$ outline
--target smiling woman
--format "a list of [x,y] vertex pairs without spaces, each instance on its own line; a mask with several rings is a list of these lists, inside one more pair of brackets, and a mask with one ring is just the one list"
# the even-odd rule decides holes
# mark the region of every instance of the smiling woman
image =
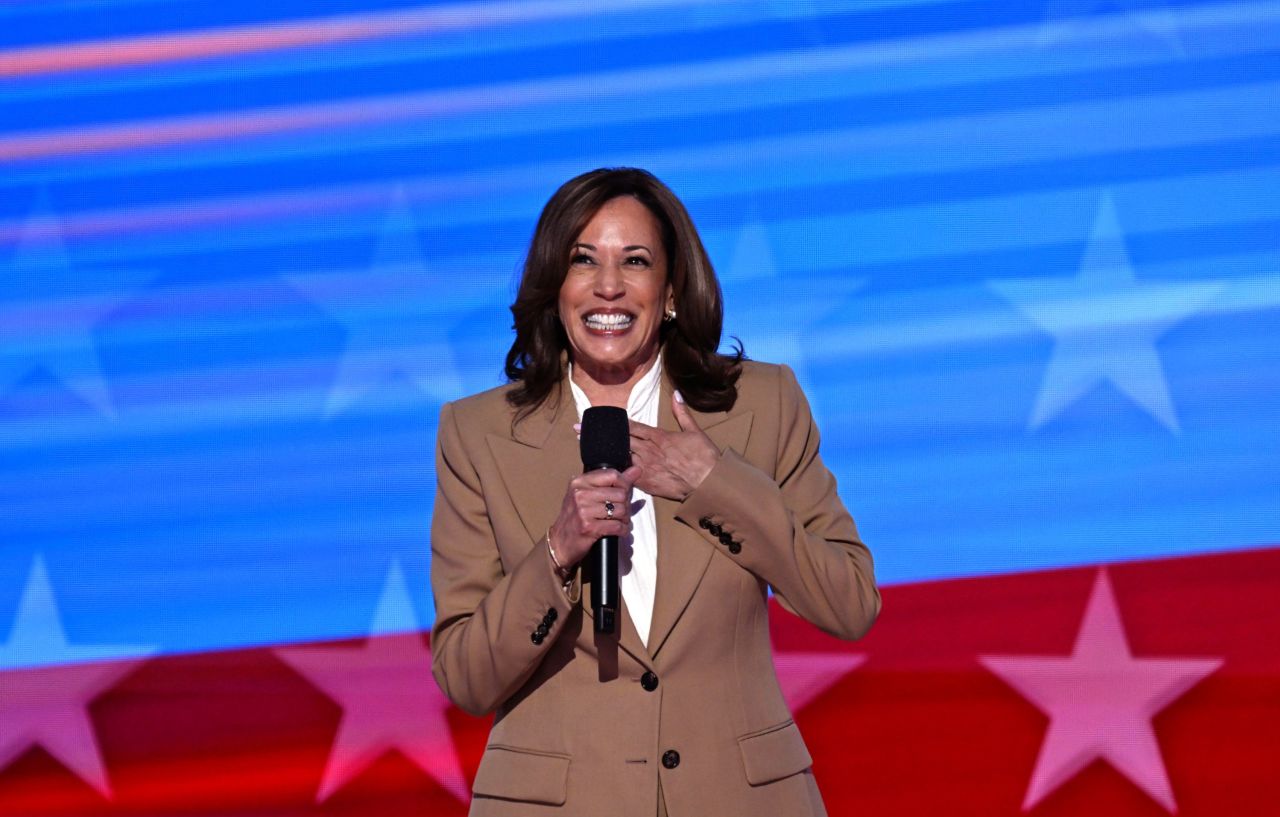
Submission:
[[[818,452],[818,434],[791,370],[719,353],[723,313],[719,285],[691,219],[674,194],[645,170],[596,170],[568,181],[547,202],[536,229],[513,312],[517,334],[507,358],[508,385],[443,407],[437,453],[438,491],[432,527],[433,671],[444,693],[464,711],[498,714],[474,784],[472,815],[666,815],[668,803],[679,814],[824,815],[807,748],[779,692],[769,641],[768,587],[783,606],[838,637],[858,638],[872,625],[881,604],[869,556]],[[618,536],[622,544],[621,625],[616,633],[593,632],[577,566],[602,536]],[[580,473],[574,425],[589,407],[621,406],[630,418],[631,468]]]
[[667,258],[657,217],[635,198],[622,196],[610,200],[592,217],[571,249],[570,266],[559,293],[558,314],[567,336],[574,364],[573,379],[590,397],[592,405],[616,405],[624,408],[633,384],[656,363],[659,345],[659,324],[675,317],[673,296],[667,273]]
[[[523,413],[542,403],[561,382],[567,362],[561,358],[572,354],[575,320],[564,321],[564,299],[573,279],[583,277],[607,261],[643,267],[647,262],[650,274],[664,273],[667,296],[663,302],[664,321],[644,325],[656,337],[667,373],[693,408],[708,411],[732,409],[743,354],[720,355],[723,314],[721,292],[711,263],[686,208],[666,186],[644,170],[625,168],[590,171],[565,183],[545,205],[530,246],[518,295],[512,307],[516,336],[506,358],[506,374],[514,385],[506,398]],[[611,251],[618,256],[607,260],[583,245],[603,240],[604,230],[613,231]],[[648,251],[626,251],[632,245],[644,245]],[[600,297],[597,306],[607,308],[606,300]],[[620,237],[630,230],[632,238]]]

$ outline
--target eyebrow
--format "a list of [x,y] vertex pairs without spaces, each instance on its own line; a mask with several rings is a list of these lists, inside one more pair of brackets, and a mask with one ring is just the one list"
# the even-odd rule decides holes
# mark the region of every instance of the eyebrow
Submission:
[[[648,246],[636,244],[637,245],[628,245],[622,248],[624,251],[643,250],[647,252],[652,252]],[[596,251],[597,247],[594,245],[582,242],[576,242],[571,248],[583,248]]]

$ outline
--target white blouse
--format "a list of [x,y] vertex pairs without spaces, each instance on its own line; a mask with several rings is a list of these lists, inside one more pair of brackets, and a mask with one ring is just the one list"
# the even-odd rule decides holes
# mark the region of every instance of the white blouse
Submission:
[[[620,539],[619,563],[621,592],[628,612],[641,640],[646,646],[651,622],[656,584],[657,545],[656,536],[656,520],[651,496],[636,486],[632,492],[632,535]],[[630,419],[651,426],[657,426],[661,378],[662,360],[660,354],[654,365],[633,387],[627,402],[627,412]],[[580,422],[583,412],[592,405],[585,392],[573,381],[571,368],[570,384]]]

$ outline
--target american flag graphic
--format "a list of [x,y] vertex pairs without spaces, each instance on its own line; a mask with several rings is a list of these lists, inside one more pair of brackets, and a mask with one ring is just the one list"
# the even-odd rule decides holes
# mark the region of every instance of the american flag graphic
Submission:
[[1280,815],[1280,256],[1280,4],[1167,0],[774,0],[498,0],[494,2],[91,0],[13,0],[0,4],[0,815],[274,817],[288,815],[463,815],[490,724],[451,707],[431,678],[429,565],[435,426],[442,403],[499,384],[519,268],[540,207],[563,180],[597,166],[642,165],[667,182],[690,207],[723,283],[727,327],[753,357],[794,367],[823,430],[822,453],[877,560],[885,612],[864,641],[838,642],[777,607],[772,618],[777,669],[832,815]]

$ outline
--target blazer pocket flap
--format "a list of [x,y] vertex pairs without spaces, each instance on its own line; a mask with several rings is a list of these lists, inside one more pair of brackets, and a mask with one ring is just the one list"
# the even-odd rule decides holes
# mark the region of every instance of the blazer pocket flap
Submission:
[[502,746],[489,746],[484,753],[473,786],[474,795],[559,806],[564,804],[567,796],[567,778],[570,761],[568,756]]
[[752,785],[760,785],[799,773],[812,766],[812,760],[798,728],[792,720],[783,724],[739,739],[747,781]]

